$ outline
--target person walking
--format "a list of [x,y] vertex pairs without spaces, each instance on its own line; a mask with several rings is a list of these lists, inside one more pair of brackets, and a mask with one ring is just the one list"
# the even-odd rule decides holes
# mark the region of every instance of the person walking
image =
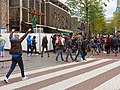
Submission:
[[29,53],[31,53],[32,56],[32,42],[31,35],[28,35],[27,42],[27,56],[31,56],[30,55]]
[[10,51],[9,52],[12,57],[12,62],[11,67],[8,72],[5,78],[4,79],[5,82],[8,83],[9,83],[8,78],[9,80],[9,77],[15,68],[17,63],[18,63],[19,66],[21,71],[22,80],[25,80],[29,78],[26,76],[25,77],[24,70],[24,66],[22,58],[22,45],[21,44],[22,42],[31,30],[30,28],[20,39],[18,34],[15,34],[13,38],[13,35],[13,34],[15,30],[11,30],[13,31],[11,32],[9,37],[11,45]]
[[4,47],[6,42],[4,38],[3,38],[1,34],[0,35],[0,57],[3,57],[4,55]]
[[74,46],[73,47],[71,38],[69,38],[68,43],[66,46],[66,55],[67,53],[66,60],[67,64],[68,62],[68,57],[70,56],[73,62],[74,60],[72,56],[72,49]]
[[108,37],[106,39],[105,44],[105,48],[108,56],[109,53],[110,55],[110,48],[111,40],[109,34]]
[[115,56],[117,56],[118,50],[119,40],[118,36],[115,36],[113,40],[114,41],[113,44],[114,48]]
[[36,43],[37,43],[36,40],[36,36],[33,36],[32,41],[32,54],[35,49],[35,54],[37,54]]
[[59,35],[56,41],[56,46],[57,52],[56,61],[58,61],[59,54],[61,57],[62,61],[64,61],[63,57],[63,53],[64,43],[64,38],[63,38],[60,36]]
[[42,48],[41,57],[43,57],[43,53],[45,48],[46,48],[46,52],[48,55],[49,58],[48,46],[47,45],[48,43],[47,36],[44,36],[42,40]]
[[80,53],[81,55],[81,56],[84,62],[87,62],[84,56],[86,55],[83,55],[82,47],[83,43],[82,45],[83,39],[82,35],[81,37],[80,35],[77,41],[77,48],[78,52],[75,57],[74,61],[77,61],[77,57],[78,57]]

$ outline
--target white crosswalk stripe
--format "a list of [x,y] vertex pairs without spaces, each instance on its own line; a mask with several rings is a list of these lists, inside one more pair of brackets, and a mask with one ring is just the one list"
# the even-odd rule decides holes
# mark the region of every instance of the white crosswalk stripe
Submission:
[[[118,67],[120,65],[120,61],[115,63],[99,68],[94,70],[80,75],[74,77],[63,81],[61,82],[59,82],[53,85],[51,85],[42,89],[39,90],[49,90],[47,89],[54,90],[64,90],[77,84],[89,79],[94,77],[109,70],[113,68]],[[59,87],[61,88],[58,88]]]
[[[59,65],[51,67],[44,68],[42,69],[38,69],[26,72],[27,75],[32,74],[39,72],[43,72],[44,71],[53,69],[62,67],[67,66],[73,65],[78,63],[76,62],[71,62],[73,63]],[[19,72],[18,74],[11,75],[10,78],[13,78],[20,77],[20,76]],[[88,60],[90,61],[91,60],[95,60],[97,58],[89,58]],[[0,77],[0,81],[2,81],[4,78],[5,77]],[[104,59],[103,63],[105,61]]]
[[[43,75],[34,77],[29,79],[25,81],[20,81],[16,82],[1,86],[0,89],[1,90],[7,90],[20,89],[18,88],[29,86],[33,84],[38,83],[41,81],[49,80],[49,79],[58,77],[59,76],[60,76],[71,73],[76,71],[77,72],[79,70],[86,69],[99,64],[105,63],[113,60],[109,59],[103,59],[101,60],[100,60],[94,62],[88,63],[81,65],[77,65],[79,66],[72,67],[65,69],[53,72]],[[120,66],[120,61],[116,61],[109,63],[104,66],[91,70],[82,74],[71,77],[53,84],[45,86],[46,87],[39,88],[39,90],[64,90],[76,85],[90,79],[95,77],[108,71],[118,67]],[[34,74],[36,73],[45,71],[54,69],[64,67],[79,64],[75,62],[73,63],[65,64],[51,67],[42,69],[39,69],[27,72],[28,73],[30,74],[28,75]],[[102,87],[104,87],[111,83],[111,85],[113,81],[116,82],[120,83],[120,80],[116,80],[118,79],[120,75],[117,76],[107,81],[101,85],[95,88],[94,90],[102,90]],[[19,77],[19,76],[20,75],[16,74],[11,76],[12,79]],[[3,77],[1,77],[0,80],[1,82],[3,79]],[[94,59],[89,59],[92,60],[96,60]],[[117,86],[113,86],[113,88],[115,87]],[[120,87],[120,86],[118,87],[119,89]],[[111,90],[113,89],[108,89],[110,90]],[[107,89],[103,89],[106,90],[107,90]],[[30,90],[32,90],[31,88]]]
[[120,74],[115,77],[109,80],[103,84],[94,89],[95,90],[120,90]]

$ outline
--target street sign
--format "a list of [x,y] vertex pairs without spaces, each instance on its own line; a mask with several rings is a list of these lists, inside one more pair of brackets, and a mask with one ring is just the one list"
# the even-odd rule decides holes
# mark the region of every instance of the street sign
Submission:
[[80,29],[83,30],[85,29],[85,25],[83,21],[80,26]]

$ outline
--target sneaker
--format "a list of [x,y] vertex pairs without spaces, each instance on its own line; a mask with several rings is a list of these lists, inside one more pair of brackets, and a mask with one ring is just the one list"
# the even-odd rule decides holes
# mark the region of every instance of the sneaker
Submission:
[[6,76],[4,79],[5,83],[9,83],[8,78]]
[[87,62],[87,60],[83,60],[83,62]]
[[22,77],[22,79],[23,81],[28,79],[28,77],[26,76],[24,77]]
[[26,55],[29,57],[30,55],[31,54]]

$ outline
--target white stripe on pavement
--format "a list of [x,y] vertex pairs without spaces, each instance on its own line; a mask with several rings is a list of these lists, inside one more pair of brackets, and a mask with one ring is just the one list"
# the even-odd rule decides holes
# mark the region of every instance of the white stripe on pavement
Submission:
[[[2,90],[6,89],[7,90],[9,87],[9,90],[10,90],[18,88],[32,84],[45,80],[55,77],[69,73],[71,73],[71,72],[86,68],[91,66],[95,66],[94,65],[102,63],[110,60],[111,59],[106,59],[104,60],[105,59],[91,63],[89,63],[87,64],[78,66],[69,68],[70,69],[66,69],[59,71],[51,73],[36,77],[29,79],[25,81],[15,82],[15,83],[0,87],[0,90]],[[117,63],[118,65],[118,62]]]
[[[96,88],[92,90],[120,90],[120,74],[115,77],[102,84]],[[114,72],[113,71],[113,73],[114,73]]]
[[[68,64],[63,64],[50,67],[39,69],[34,70],[26,72],[24,73],[27,75],[36,73],[41,72],[48,70],[59,68],[72,65],[77,64],[79,63],[77,62],[73,62]],[[15,78],[20,77],[21,74],[19,73],[15,74],[14,74],[10,76],[10,80],[11,79]],[[95,60],[97,58],[89,58],[88,61],[91,60]],[[3,81],[4,77],[0,77],[0,81]]]
[[55,84],[50,85],[41,89],[38,90],[64,90],[78,84],[83,82],[96,76],[103,73],[107,72],[107,71],[117,67],[120,66],[120,61],[113,63],[102,67],[91,71],[77,76],[67,79],[63,81],[59,82]]

